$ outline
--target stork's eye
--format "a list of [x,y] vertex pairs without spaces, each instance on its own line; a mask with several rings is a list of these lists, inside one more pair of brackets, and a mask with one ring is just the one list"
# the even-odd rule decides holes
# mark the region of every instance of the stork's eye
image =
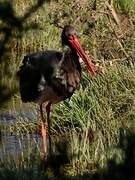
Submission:
[[67,36],[69,40],[73,40],[74,39],[74,35],[69,33],[67,33]]

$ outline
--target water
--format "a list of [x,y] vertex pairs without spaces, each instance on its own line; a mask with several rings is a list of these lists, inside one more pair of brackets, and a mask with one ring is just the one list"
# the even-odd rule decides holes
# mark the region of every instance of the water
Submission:
[[[16,158],[23,153],[35,153],[40,151],[40,149],[41,139],[39,134],[19,134],[19,135],[14,132],[13,133],[9,132],[6,132],[6,134],[3,130],[1,133],[0,146],[0,159],[2,159],[8,156],[13,156],[16,160]],[[31,122],[34,121],[36,114],[36,113],[31,110],[26,110],[28,111],[18,112],[1,112],[0,115],[0,125],[6,127],[7,127],[13,124],[19,120],[19,121],[24,120]]]

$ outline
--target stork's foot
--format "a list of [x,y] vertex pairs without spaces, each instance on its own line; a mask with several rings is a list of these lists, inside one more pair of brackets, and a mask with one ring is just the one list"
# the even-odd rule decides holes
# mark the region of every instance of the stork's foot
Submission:
[[51,109],[51,105],[53,104],[49,103],[48,103],[46,107],[47,119],[48,125],[48,129],[49,143],[49,153],[52,154],[52,146],[51,143],[52,145],[51,140],[51,129],[50,131],[51,123],[50,115]]
[[42,143],[42,152],[46,154],[47,150],[46,145],[47,147],[46,142],[46,128],[42,120],[41,122],[41,129]]
[[[43,106],[42,108],[43,104],[40,104],[40,108],[41,122],[41,129],[42,143],[42,151],[46,156],[47,151],[47,147],[46,136],[46,128],[44,122],[45,124],[45,120],[43,112]],[[52,151],[51,144],[51,138],[50,125],[51,123],[50,118],[51,104],[52,103],[48,103],[46,107],[47,119],[48,125],[48,129],[49,143],[49,153],[50,155]]]

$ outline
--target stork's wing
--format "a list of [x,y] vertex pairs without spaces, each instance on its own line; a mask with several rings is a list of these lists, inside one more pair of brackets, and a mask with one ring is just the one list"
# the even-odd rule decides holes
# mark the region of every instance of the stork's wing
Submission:
[[47,86],[52,87],[57,94],[64,97],[64,99],[71,96],[78,85],[80,80],[80,76],[81,68],[79,62],[76,58],[72,56],[71,51],[67,50],[65,53],[57,51],[46,51],[34,53],[28,55],[24,57],[22,66],[21,66],[19,71],[18,73],[20,80],[20,89],[21,97],[24,102],[30,101],[34,101],[40,96]]
[[42,84],[42,79],[40,78],[44,77],[45,78],[45,82],[49,84],[51,80],[52,75],[56,65],[57,63],[58,65],[63,55],[62,52],[54,51],[43,51],[41,52],[33,53],[25,56],[23,60],[22,65],[17,73],[17,74],[19,78],[20,90],[22,101],[26,102],[29,101],[33,101],[38,98],[39,95],[40,97],[40,92],[38,87],[40,87],[40,81]]

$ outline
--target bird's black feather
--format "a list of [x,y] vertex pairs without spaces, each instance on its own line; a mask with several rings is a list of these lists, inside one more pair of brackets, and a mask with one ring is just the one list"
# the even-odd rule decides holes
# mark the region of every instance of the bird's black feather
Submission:
[[33,101],[38,97],[39,93],[37,87],[38,87],[38,83],[41,77],[41,75],[39,71],[37,70],[39,69],[33,68],[35,67],[30,64],[30,62],[28,65],[28,57],[26,56],[23,61],[23,65],[20,68],[20,69],[17,74],[18,75],[20,79],[19,84],[20,82],[20,88],[21,98],[23,102]]
[[[28,55],[24,57],[22,66],[20,68],[18,75],[20,79],[20,90],[22,101],[26,102],[31,101],[35,101],[41,95],[44,90],[46,86],[52,87],[57,94],[59,96],[63,95],[63,99],[69,98],[74,92],[79,83],[80,79],[81,68],[79,63],[78,56],[74,54],[69,50],[65,51],[67,52],[51,51],[46,51],[34,53]],[[42,82],[42,86],[44,85],[44,87],[42,91],[40,88]],[[44,84],[41,80],[43,76],[44,80]]]

